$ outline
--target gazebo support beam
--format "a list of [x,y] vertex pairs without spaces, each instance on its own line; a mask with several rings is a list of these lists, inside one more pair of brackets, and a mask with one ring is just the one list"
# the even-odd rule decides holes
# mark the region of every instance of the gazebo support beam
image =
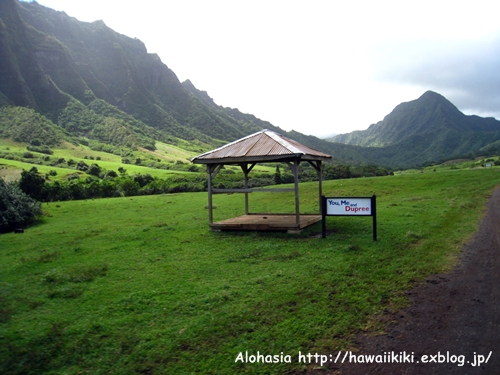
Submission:
[[[244,188],[248,190],[248,175],[252,169],[253,169],[256,164],[257,163],[252,163],[249,168],[247,164],[240,164],[240,166],[244,174]],[[249,213],[249,205],[248,192],[245,192],[245,214],[248,215]]]
[[293,165],[292,163],[287,161],[287,164],[291,169],[293,173],[294,177],[295,202],[295,207],[296,223],[298,227],[300,224],[300,209],[299,188],[299,175],[298,173],[300,161],[298,158],[297,158],[293,160]]
[[222,164],[207,164],[207,177],[208,201],[209,219],[209,223],[212,224],[213,222],[213,205],[212,196],[213,192],[212,183],[212,179],[219,173],[223,166]]
[[319,184],[319,198],[318,202],[320,202],[319,205],[319,210],[322,215],[322,207],[321,203],[322,191],[322,163],[319,159],[318,161],[308,161],[309,164],[317,171]]

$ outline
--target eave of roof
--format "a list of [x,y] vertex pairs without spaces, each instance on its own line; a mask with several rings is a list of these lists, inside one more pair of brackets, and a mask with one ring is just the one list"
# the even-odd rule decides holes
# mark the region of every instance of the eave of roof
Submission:
[[202,164],[221,163],[262,162],[266,162],[290,160],[299,158],[302,160],[327,160],[332,159],[330,155],[317,151],[272,131],[265,129],[245,137],[213,150],[197,156],[190,160],[194,163]]

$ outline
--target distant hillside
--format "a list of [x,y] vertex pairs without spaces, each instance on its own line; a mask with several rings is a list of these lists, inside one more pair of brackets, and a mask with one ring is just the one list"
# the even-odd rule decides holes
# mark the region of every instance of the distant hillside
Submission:
[[431,91],[427,91],[418,99],[405,103],[399,104],[384,120],[370,126],[367,130],[338,135],[327,140],[333,142],[370,147],[381,147],[397,143],[415,135],[422,136],[429,134],[436,134],[453,131],[461,133],[478,132],[500,132],[500,121],[493,118],[483,118],[476,116],[467,116],[458,110],[454,105],[441,95]]
[[280,133],[318,150],[332,155],[334,163],[363,164],[375,164],[395,168],[404,168],[476,152],[498,149],[500,134],[497,120],[464,115],[439,94],[428,92],[415,101],[401,104],[383,120],[365,131],[336,136],[331,139],[334,143],[294,131],[287,132],[250,114],[241,113],[238,109],[222,107],[215,103],[206,92],[198,90],[189,80],[181,83],[173,71],[168,68],[157,55],[148,53],[143,42],[115,32],[101,21],[83,22],[34,2],[20,2],[16,0],[0,0],[0,127],[0,137],[10,137],[29,143],[52,145],[62,141],[87,144],[89,140],[122,147],[155,149],[157,141],[186,147],[196,152],[213,148],[266,128]]
[[31,107],[62,127],[67,127],[60,115],[69,111],[73,117],[83,119],[85,124],[73,123],[70,131],[79,135],[93,137],[93,129],[102,125],[104,117],[134,118],[136,129],[130,129],[130,123],[122,123],[123,127],[145,136],[142,143],[152,144],[155,137],[168,141],[170,136],[190,140],[198,140],[215,145],[247,135],[251,131],[263,129],[216,109],[213,105],[191,93],[186,88],[156,54],[149,54],[141,41],[114,32],[101,21],[89,23],[79,21],[65,14],[40,5],[35,2],[30,3],[4,0],[0,4],[0,38],[1,56],[0,103]]
[[[205,144],[205,147],[214,147],[266,128],[287,135],[285,131],[250,114],[243,114],[237,109],[220,107],[206,93],[198,90],[189,80],[181,84],[173,72],[154,54],[148,54],[145,45],[140,41],[115,32],[100,21],[86,23],[34,2],[29,3],[12,0],[5,0],[0,3],[0,40],[1,52],[0,104],[28,107],[45,116],[55,124],[67,131],[67,135],[77,142],[79,138],[97,139],[102,142],[132,146],[140,146],[152,149],[156,140],[176,144],[176,138]],[[328,151],[330,144],[315,137],[310,137],[294,132],[296,140],[312,142],[323,151]]]

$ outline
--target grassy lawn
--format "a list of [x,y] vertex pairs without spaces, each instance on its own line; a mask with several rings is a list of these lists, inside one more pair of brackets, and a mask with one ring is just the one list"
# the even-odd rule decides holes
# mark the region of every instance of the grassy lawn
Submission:
[[[189,152],[174,146],[161,143],[156,144],[159,148],[155,153],[144,149],[143,151],[135,151],[133,156],[126,157],[132,163],[128,164],[122,163],[123,157],[106,152],[91,150],[89,147],[81,145],[77,146],[64,141],[59,147],[52,148],[53,154],[49,155],[33,152],[33,159],[15,160],[7,159],[0,156],[0,177],[11,180],[19,177],[22,170],[29,170],[34,166],[42,173],[47,173],[52,170],[57,171],[57,176],[51,180],[65,180],[67,176],[79,172],[72,168],[65,168],[60,166],[42,165],[40,159],[48,156],[53,162],[62,157],[67,161],[71,159],[76,163],[83,160],[87,165],[96,164],[109,171],[117,171],[121,167],[125,169],[129,175],[140,174],[149,174],[154,177],[166,179],[173,175],[188,174],[191,172],[176,170],[170,170],[151,168],[146,166],[154,160],[174,164],[177,160],[187,164],[189,157],[195,156],[194,152]],[[27,151],[26,144],[15,142],[9,139],[0,139],[0,153],[5,153],[14,155],[20,157]],[[135,165],[135,157],[142,158],[144,165]]]
[[[46,217],[23,234],[0,235],[0,369],[3,374],[182,374],[287,373],[300,372],[305,366],[296,362],[298,351],[327,354],[349,347],[351,336],[360,330],[383,330],[378,318],[384,309],[397,310],[407,303],[403,292],[428,275],[451,268],[462,245],[476,229],[487,198],[500,182],[500,169],[480,169],[418,173],[384,177],[329,181],[324,182],[324,194],[328,196],[377,196],[378,242],[372,241],[371,217],[327,217],[327,229],[333,232],[325,239],[319,238],[321,222],[296,235],[274,233],[210,232],[208,226],[207,193],[193,193],[52,203],[43,205]],[[250,195],[250,210],[280,212],[293,209],[292,195],[285,193],[254,193]],[[216,220],[243,214],[244,208],[243,195],[214,196]],[[263,364],[235,362],[239,352],[269,355],[290,355],[292,363]],[[305,183],[300,186],[302,211],[317,210],[317,183]]]

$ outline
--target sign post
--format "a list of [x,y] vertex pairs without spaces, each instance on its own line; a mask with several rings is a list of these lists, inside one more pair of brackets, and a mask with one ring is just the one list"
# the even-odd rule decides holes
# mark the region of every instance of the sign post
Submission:
[[376,209],[376,196],[374,195],[371,197],[328,197],[322,196],[322,237],[326,239],[326,216],[372,216],[373,220],[373,241],[377,240]]

